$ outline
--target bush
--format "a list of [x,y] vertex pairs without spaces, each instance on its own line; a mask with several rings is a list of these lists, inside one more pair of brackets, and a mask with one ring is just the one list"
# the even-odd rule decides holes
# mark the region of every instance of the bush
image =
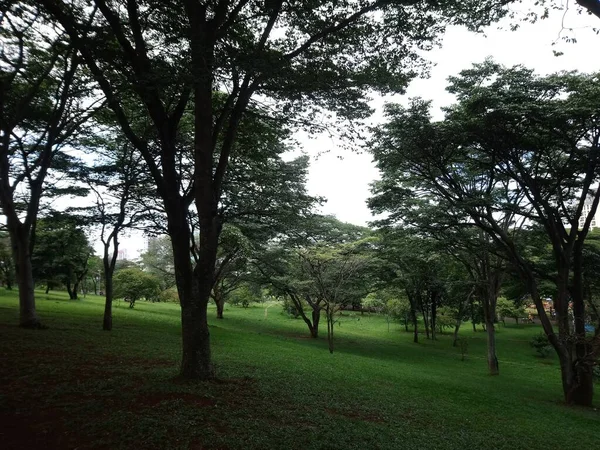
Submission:
[[166,289],[161,291],[158,297],[158,301],[161,302],[179,303],[179,298],[177,290],[174,286],[173,288]]
[[531,339],[530,344],[537,352],[540,357],[545,358],[551,353],[552,349],[549,342],[547,337],[544,333],[540,333],[540,334]]

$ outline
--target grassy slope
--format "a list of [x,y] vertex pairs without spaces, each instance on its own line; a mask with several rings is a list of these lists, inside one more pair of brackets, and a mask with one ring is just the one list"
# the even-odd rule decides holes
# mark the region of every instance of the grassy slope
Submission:
[[101,332],[102,298],[70,302],[62,294],[39,295],[38,310],[49,329],[41,331],[18,330],[16,294],[0,291],[0,440],[2,448],[240,448],[249,449],[438,448],[553,449],[598,448],[600,440],[600,412],[562,406],[557,361],[536,359],[527,341],[540,330],[535,326],[498,328],[498,342],[501,377],[486,376],[485,335],[465,327],[464,335],[470,339],[468,360],[462,363],[458,351],[450,346],[450,336],[417,345],[395,324],[389,333],[382,317],[345,315],[337,328],[336,353],[330,356],[324,339],[311,340],[303,322],[282,316],[280,307],[259,307],[226,309],[224,321],[211,320],[214,355],[220,380],[187,385],[175,380],[180,349],[179,312],[177,305],[138,303],[133,311],[122,304],[114,310],[114,332]]

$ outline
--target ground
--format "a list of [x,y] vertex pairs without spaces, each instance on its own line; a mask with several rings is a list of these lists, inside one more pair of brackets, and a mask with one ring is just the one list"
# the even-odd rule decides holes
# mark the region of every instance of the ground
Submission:
[[255,305],[247,309],[232,307],[225,310],[225,319],[210,321],[217,381],[184,384],[176,378],[180,353],[179,306],[139,302],[132,311],[125,304],[115,305],[113,332],[102,332],[102,299],[94,296],[70,302],[63,294],[38,295],[38,310],[47,330],[26,330],[18,328],[17,294],[0,290],[0,448],[5,449],[129,449],[433,449],[474,448],[503,449],[595,449],[600,441],[600,410],[566,407],[562,402],[558,365],[554,358],[540,359],[528,345],[530,337],[540,332],[537,325],[508,326],[497,329],[501,376],[492,378],[486,374],[485,334],[466,325],[462,336],[469,340],[468,359],[462,362],[459,350],[451,347],[451,336],[442,336],[435,342],[412,343],[412,335],[394,323],[389,330],[383,317],[346,313],[336,327],[336,352],[330,356],[325,339],[311,340],[304,322],[283,316],[280,306]]

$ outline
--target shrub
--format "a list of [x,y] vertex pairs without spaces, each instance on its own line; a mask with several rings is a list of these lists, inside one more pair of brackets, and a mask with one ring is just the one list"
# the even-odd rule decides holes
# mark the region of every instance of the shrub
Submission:
[[166,289],[161,291],[158,297],[158,301],[161,302],[179,303],[179,298],[177,290],[175,287],[171,287],[173,288]]
[[530,344],[537,352],[540,357],[545,358],[551,353],[552,349],[549,342],[547,336],[543,333],[541,333],[531,339]]

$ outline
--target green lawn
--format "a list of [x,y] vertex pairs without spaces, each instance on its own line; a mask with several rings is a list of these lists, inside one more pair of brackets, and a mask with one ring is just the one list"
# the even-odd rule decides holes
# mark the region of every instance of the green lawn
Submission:
[[383,317],[346,313],[337,327],[336,354],[328,353],[325,337],[312,341],[303,322],[284,317],[279,306],[228,307],[224,320],[211,320],[213,352],[218,372],[218,381],[185,384],[176,379],[180,351],[179,306],[139,302],[133,311],[125,304],[115,307],[113,332],[101,332],[103,299],[94,297],[71,302],[62,293],[38,294],[38,310],[48,330],[19,330],[16,293],[0,291],[0,449],[66,448],[207,449],[429,449],[473,448],[502,449],[600,449],[600,411],[568,407],[563,406],[557,360],[536,358],[527,341],[541,330],[535,325],[498,327],[498,342],[501,376],[492,378],[486,374],[485,334],[465,326],[463,336],[469,339],[469,360],[462,362],[459,351],[451,347],[451,336],[440,336],[437,342],[412,343],[412,335],[394,323],[389,332]]

